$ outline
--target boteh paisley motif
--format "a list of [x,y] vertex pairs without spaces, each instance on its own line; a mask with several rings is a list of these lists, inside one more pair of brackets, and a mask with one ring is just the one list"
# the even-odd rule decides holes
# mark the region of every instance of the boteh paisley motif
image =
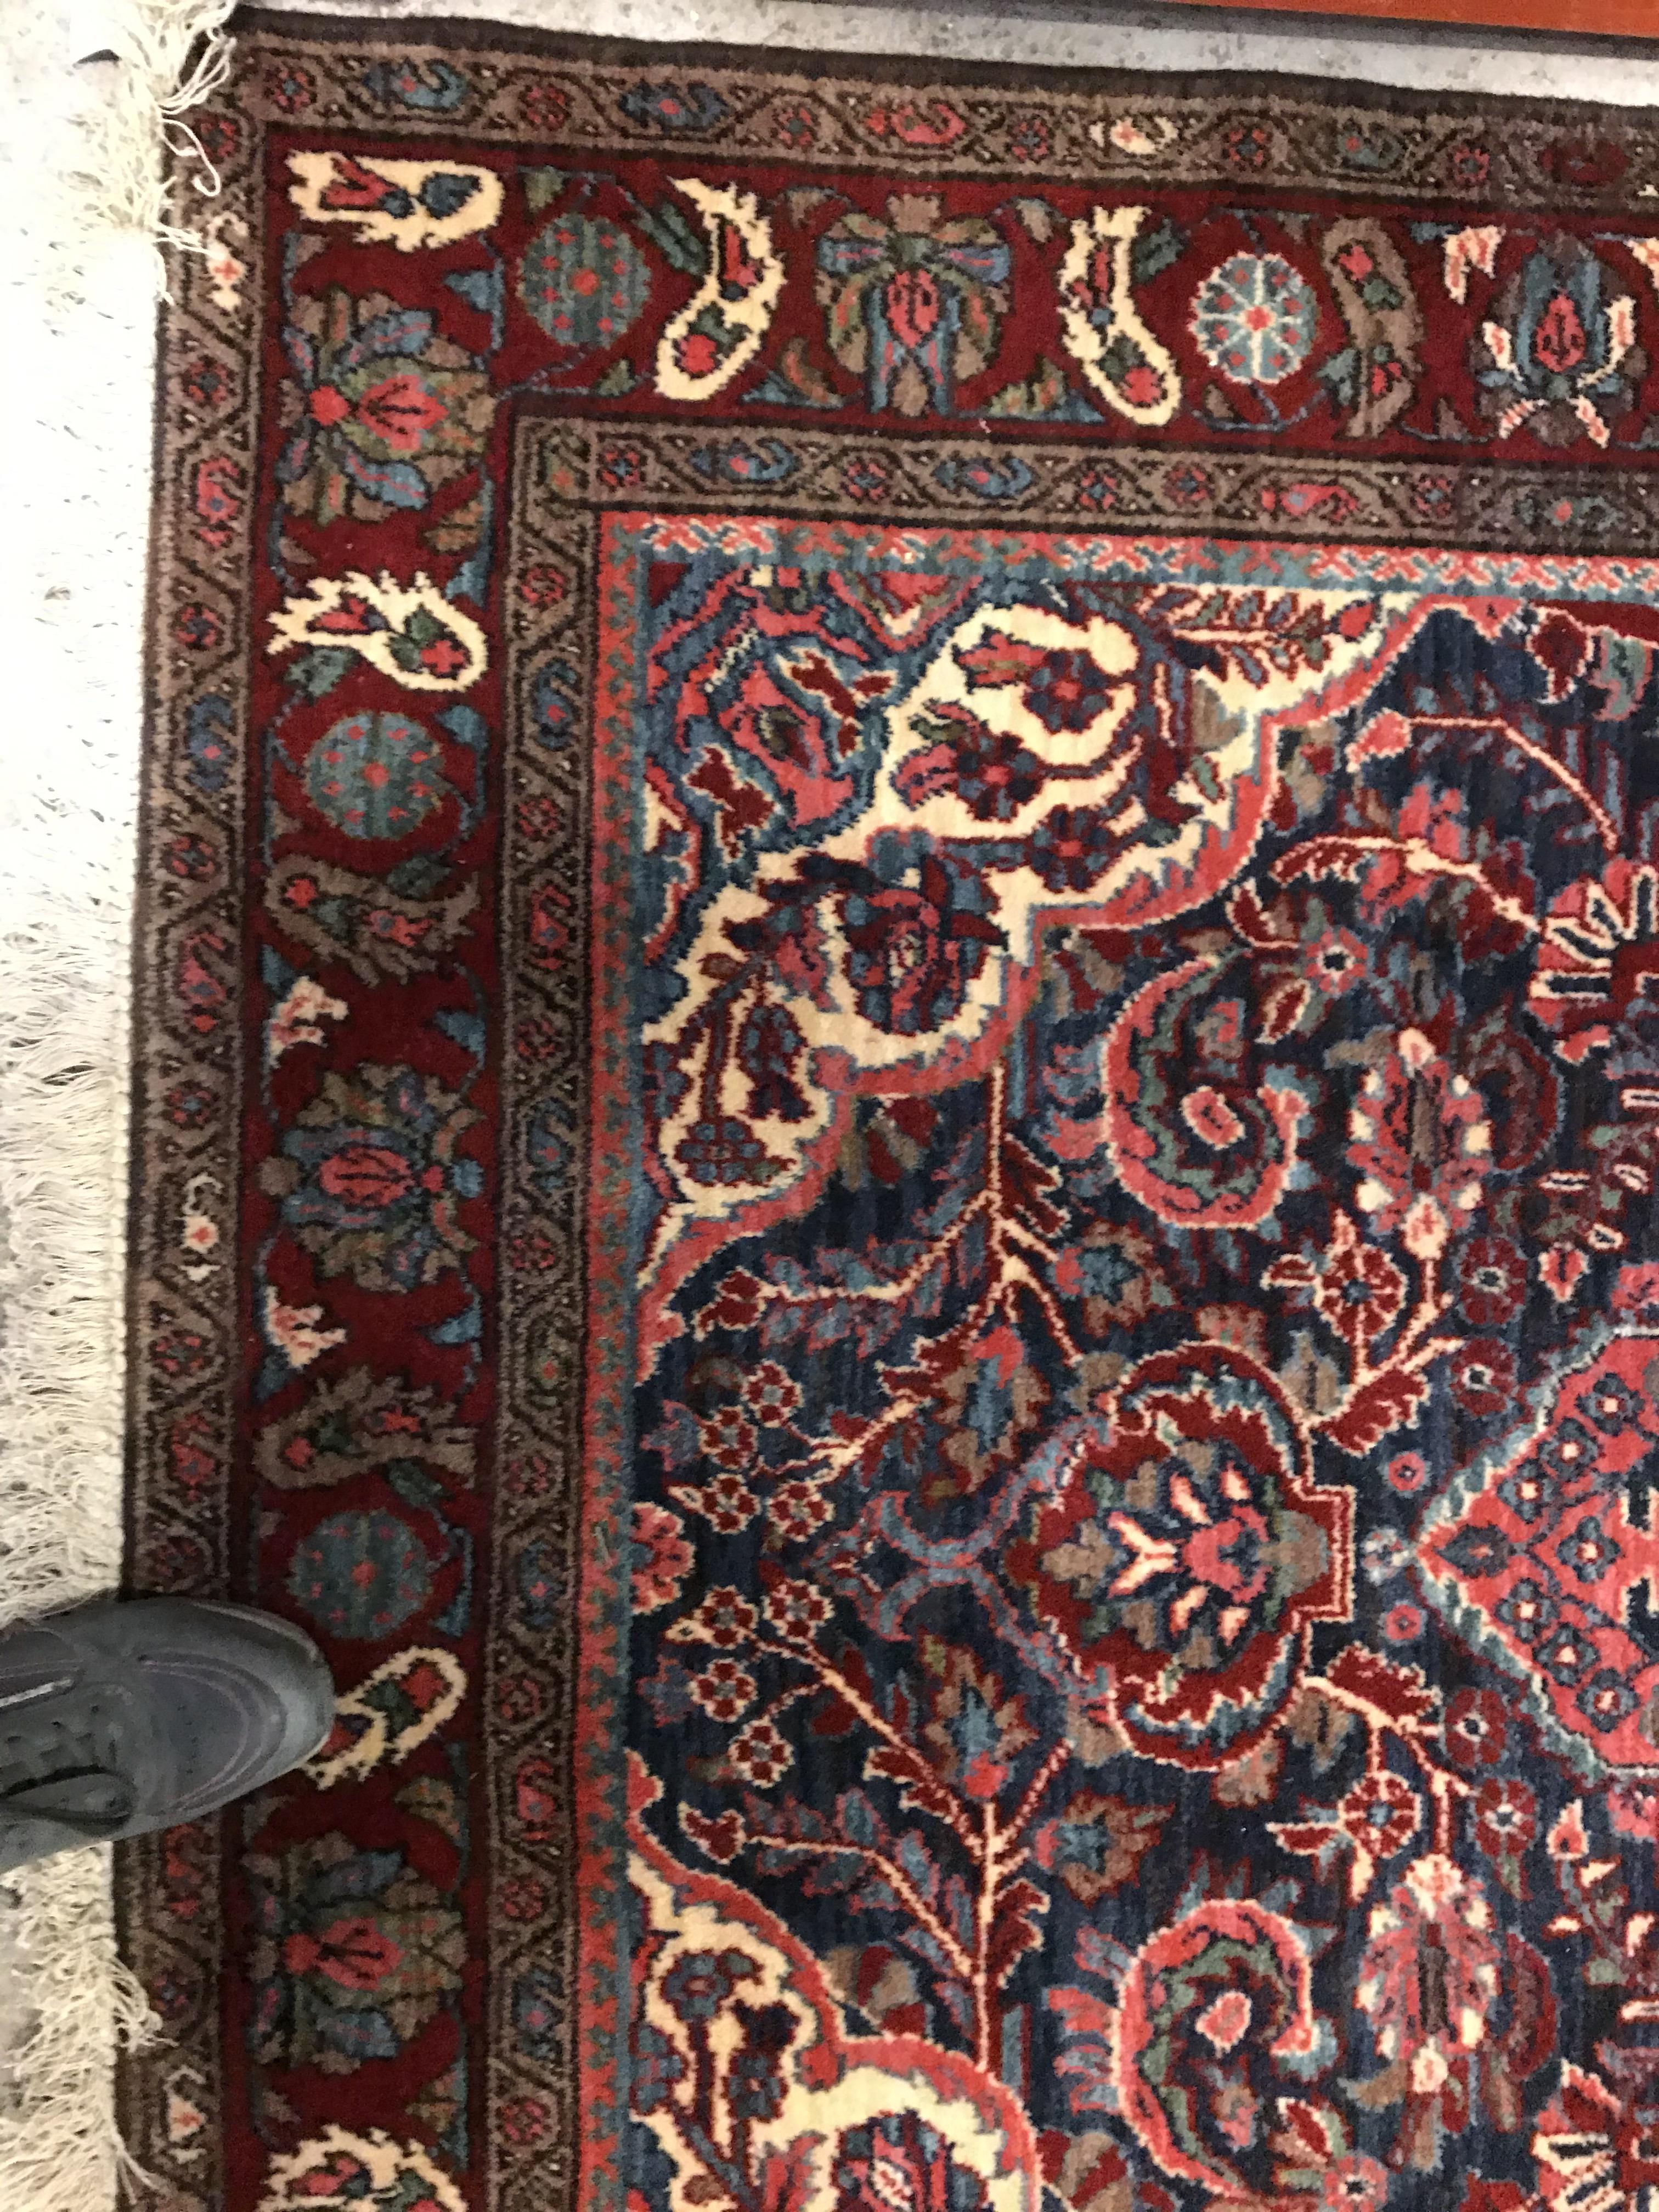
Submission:
[[322,1638],[340,1686],[337,1728],[307,1766],[226,1819],[131,1846],[118,1869],[124,1948],[167,2032],[121,2066],[125,2129],[177,2212],[1651,2212],[1659,2197],[1659,1227],[1658,138],[1646,113],[1265,82],[1181,83],[654,49],[252,16],[199,131],[224,181],[208,258],[179,263],[165,322],[141,936],[132,1307],[134,1584],[257,1599]]

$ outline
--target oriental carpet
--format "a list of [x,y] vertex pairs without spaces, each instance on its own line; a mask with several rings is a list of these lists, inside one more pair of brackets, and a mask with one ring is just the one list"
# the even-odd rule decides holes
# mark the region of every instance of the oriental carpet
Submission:
[[339,1724],[313,1765],[227,1816],[123,1852],[122,1941],[171,2039],[125,2065],[125,2124],[171,2212],[1654,2212],[1659,2193],[1659,117],[1266,81],[1095,79],[261,16],[241,25],[234,78],[198,125],[225,186],[164,320],[136,1116],[131,1566],[133,1586],[256,1599],[313,1629],[337,1670]]

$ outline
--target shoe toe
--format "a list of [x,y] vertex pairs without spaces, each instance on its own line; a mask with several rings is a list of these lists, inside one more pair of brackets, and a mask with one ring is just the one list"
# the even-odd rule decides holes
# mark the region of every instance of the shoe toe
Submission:
[[218,1603],[157,1599],[124,1608],[148,1617],[134,1625],[137,1667],[157,1696],[161,1729],[173,1756],[170,1795],[176,1820],[192,1819],[276,1778],[308,1758],[326,1738],[333,1725],[336,1692],[322,1656],[304,1632],[266,1613]]
[[278,1778],[310,1757],[331,1732],[335,1688],[319,1651],[304,1632],[272,1615],[222,1603],[160,1598],[95,1601],[0,1640],[0,1872],[84,1841],[133,1835],[200,1818]]

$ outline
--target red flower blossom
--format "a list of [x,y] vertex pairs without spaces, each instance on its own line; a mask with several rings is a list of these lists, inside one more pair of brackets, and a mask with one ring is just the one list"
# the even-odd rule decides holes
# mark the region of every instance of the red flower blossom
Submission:
[[1659,1789],[1642,1783],[1625,1782],[1611,1787],[1606,1801],[1610,1821],[1615,1832],[1652,1844],[1659,1842]]
[[1271,149],[1271,141],[1268,131],[1263,124],[1254,123],[1234,126],[1225,132],[1223,143],[1224,157],[1235,169],[1260,170],[1267,166]]
[[764,1605],[769,1625],[786,1636],[809,1637],[830,1619],[834,1608],[829,1598],[812,1583],[793,1579],[778,1582],[769,1592]]
[[532,1877],[520,1876],[508,1881],[501,1890],[500,1900],[501,1911],[507,1919],[519,1923],[531,1922],[542,1917],[548,1909],[548,1894],[542,1883]]
[[770,1516],[773,1527],[785,1540],[802,1541],[817,1531],[830,1516],[831,1508],[820,1490],[813,1484],[802,1480],[793,1480],[780,1486],[771,1502]]
[[1322,2173],[1320,2203],[1323,2212],[1376,2212],[1387,2197],[1391,2179],[1388,2171],[1378,2160],[1363,2154],[1350,2154],[1335,2159]]
[[560,129],[568,118],[569,108],[568,97],[562,87],[550,82],[541,82],[527,86],[520,96],[520,111],[524,122],[533,131],[550,132]]
[[535,609],[545,609],[560,604],[568,595],[568,581],[562,570],[551,562],[535,563],[526,570],[519,586],[520,596],[526,604]]
[[1522,1781],[1491,1778],[1480,1784],[1474,1800],[1475,1838],[1480,1848],[1495,1859],[1519,1854],[1530,1845],[1537,1835],[1536,1798],[1531,1789]]
[[718,1721],[727,1723],[737,1720],[752,1703],[757,1693],[756,1680],[728,1656],[720,1656],[713,1661],[708,1668],[692,1679],[690,1686],[691,1697],[707,1715]]
[[720,1587],[709,1590],[692,1614],[675,1623],[667,1632],[671,1641],[707,1644],[724,1652],[743,1648],[751,1642],[759,1617],[756,1607],[734,1588]]
[[274,64],[264,72],[264,88],[270,103],[284,115],[296,115],[309,108],[314,101],[316,91],[315,79],[308,70],[289,64]]
[[1486,149],[1467,142],[1460,142],[1449,149],[1447,155],[1447,164],[1453,181],[1460,186],[1475,187],[1486,185],[1491,172],[1491,155]]
[[1353,240],[1336,256],[1337,265],[1357,284],[1363,283],[1374,271],[1376,265],[1373,255],[1362,240]]
[[1409,1451],[1398,1455],[1391,1460],[1385,1472],[1385,1478],[1390,1487],[1401,1495],[1413,1495],[1425,1486],[1429,1473],[1427,1462],[1420,1453]]
[[1452,1355],[1448,1367],[1453,1397],[1465,1411],[1482,1418],[1502,1413],[1515,1402],[1517,1382],[1515,1358],[1503,1343],[1491,1339],[1470,1340]]
[[1385,1859],[1401,1851],[1417,1832],[1421,1821],[1421,1807],[1416,1794],[1401,1777],[1387,1770],[1364,1777],[1342,1800],[1337,1808],[1338,1824],[1352,1841],[1372,1858]]
[[1185,463],[1171,468],[1165,475],[1163,484],[1164,495],[1174,506],[1193,509],[1203,506],[1212,497],[1213,486],[1207,471],[1195,463]]
[[1120,487],[1117,477],[1109,471],[1096,465],[1081,470],[1076,482],[1076,497],[1079,504],[1097,512],[1107,512],[1115,504]]
[[677,1502],[706,1519],[721,1534],[734,1534],[747,1525],[758,1509],[758,1498],[737,1472],[724,1469],[702,1486],[677,1486],[671,1491]]
[[743,1400],[752,1418],[763,1427],[784,1426],[801,1404],[801,1392],[798,1384],[777,1362],[763,1361],[747,1376],[742,1389]]
[[681,1582],[691,1568],[694,1556],[678,1516],[663,1507],[641,1501],[634,1506],[633,1540],[635,1551],[632,1579],[633,1601],[635,1610],[647,1613],[670,1602],[678,1595]]
[[1477,1328],[1500,1327],[1517,1312],[1526,1296],[1528,1272],[1525,1260],[1509,1239],[1493,1235],[1472,1238],[1462,1255],[1459,1270],[1461,1309]]
[[720,349],[713,337],[705,332],[693,331],[686,333],[677,343],[675,349],[678,367],[689,377],[706,377],[718,366],[720,357]]
[[179,645],[186,649],[195,651],[210,650],[217,646],[223,635],[223,624],[216,611],[198,601],[181,606],[175,617],[173,634]]
[[741,1470],[751,1463],[756,1441],[756,1430],[734,1407],[723,1407],[698,1424],[699,1449],[719,1467],[732,1471]]
[[1380,1247],[1362,1241],[1350,1216],[1339,1212],[1329,1249],[1315,1289],[1316,1305],[1327,1322],[1356,1350],[1385,1334],[1400,1315],[1405,1298],[1407,1283],[1399,1267]]
[[780,143],[793,150],[803,150],[813,143],[817,136],[817,120],[813,111],[805,102],[796,102],[776,110],[773,120],[774,135]]
[[1446,1711],[1444,1736],[1448,1754],[1464,1768],[1493,1765],[1502,1754],[1507,1737],[1503,1703],[1493,1692],[1466,1688],[1454,1697]]
[[[532,2145],[540,2141],[547,2131],[550,2117],[547,2105],[538,2099],[527,2097],[512,2102],[502,2107],[500,2125],[509,2141],[521,2146]],[[436,2203],[433,2197],[428,2197],[410,2206],[410,2212],[422,2212],[422,2206]]]
[[788,1769],[793,1755],[789,1747],[771,1722],[763,1719],[751,1723],[734,1741],[727,1755],[729,1763],[747,1780],[758,1788],[765,1788],[780,1780]]

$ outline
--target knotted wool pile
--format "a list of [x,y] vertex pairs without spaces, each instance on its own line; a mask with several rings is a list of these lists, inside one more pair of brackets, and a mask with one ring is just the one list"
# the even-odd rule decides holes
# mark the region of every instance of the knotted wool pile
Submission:
[[254,1599],[313,1631],[338,1674],[338,1726],[311,1766],[227,1817],[125,1853],[124,1946],[171,2039],[127,2063],[125,2125],[177,2212],[1649,2212],[1659,2197],[1659,118],[1266,79],[1180,82],[616,45],[255,16],[198,131],[225,186],[165,319],[137,1071],[131,1561],[136,1586]]

